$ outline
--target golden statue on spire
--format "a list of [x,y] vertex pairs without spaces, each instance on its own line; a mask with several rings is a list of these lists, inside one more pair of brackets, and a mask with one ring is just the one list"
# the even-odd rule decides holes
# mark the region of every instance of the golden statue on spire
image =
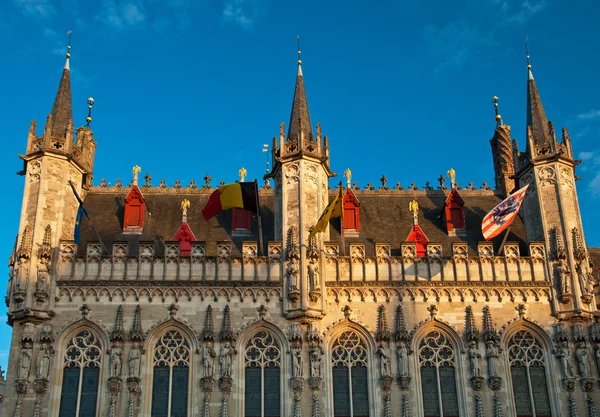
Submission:
[[240,178],[240,182],[244,182],[247,172],[245,168],[243,166],[238,172],[238,174]]
[[413,200],[409,202],[409,210],[413,215],[413,221],[414,225],[418,225],[418,220],[419,204],[417,200],[413,198]]
[[344,172],[344,177],[346,178],[347,186],[348,190],[351,186],[351,181],[352,173],[350,169],[348,167]]
[[447,172],[451,182],[451,189],[453,189],[455,188],[456,172],[453,168],[450,168]]
[[140,170],[141,172],[141,168],[139,165],[135,165],[132,170],[133,174],[133,185],[137,186],[138,184],[138,177]]
[[185,199],[181,202],[181,208],[183,212],[184,215],[187,214],[187,210],[190,208],[191,204],[189,200]]

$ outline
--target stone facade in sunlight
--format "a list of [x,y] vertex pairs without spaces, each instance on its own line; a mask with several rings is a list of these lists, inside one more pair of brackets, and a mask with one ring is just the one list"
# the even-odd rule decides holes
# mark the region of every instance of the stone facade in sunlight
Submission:
[[[258,191],[262,235],[257,216],[240,208],[224,211],[206,222],[200,213],[215,190],[207,173],[203,185],[155,184],[135,166],[131,184],[91,184],[96,143],[89,127],[73,129],[68,58],[54,105],[40,137],[33,121],[23,160],[24,191],[19,232],[9,264],[10,276],[6,298],[9,324],[14,328],[1,415],[16,417],[158,416],[179,417],[307,417],[596,416],[600,371],[600,325],[595,293],[600,250],[587,248],[577,200],[575,167],[569,134],[564,128],[560,142],[545,114],[533,76],[529,70],[526,146],[522,153],[499,115],[491,143],[490,173],[495,172],[495,187],[459,186],[451,169],[449,185],[441,175],[438,186],[388,186],[384,175],[379,186],[358,187],[347,170],[340,192],[331,179],[329,138],[311,124],[300,62],[288,132],[283,124],[271,147],[273,168]],[[530,189],[503,245],[503,234],[488,243],[482,239],[482,218],[508,195],[528,183]],[[324,233],[308,238],[324,210],[341,192],[343,217],[332,218]],[[75,192],[82,198],[87,212],[82,213]]]

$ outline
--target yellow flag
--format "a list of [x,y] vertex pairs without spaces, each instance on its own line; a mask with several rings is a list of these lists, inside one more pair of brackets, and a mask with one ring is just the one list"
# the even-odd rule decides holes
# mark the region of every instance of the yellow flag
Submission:
[[324,232],[331,218],[342,217],[342,199],[339,194],[338,194],[330,204],[326,208],[319,219],[313,230],[308,237],[309,240],[318,233]]

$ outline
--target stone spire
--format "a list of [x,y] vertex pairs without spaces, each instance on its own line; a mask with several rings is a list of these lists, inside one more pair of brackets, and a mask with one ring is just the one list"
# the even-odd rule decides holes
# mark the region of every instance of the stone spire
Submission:
[[514,176],[515,170],[513,147],[511,136],[511,127],[503,123],[501,116],[498,111],[498,96],[493,96],[492,101],[495,111],[496,127],[492,138],[490,142],[492,150],[495,174],[495,185],[497,190],[501,191],[503,195],[507,196],[514,190],[515,186]]
[[529,130],[530,127],[534,144],[542,144],[551,143],[553,139],[550,134],[549,124],[531,69],[530,57],[527,53],[527,68],[528,72],[527,91],[527,106],[526,125]]
[[386,315],[385,308],[383,305],[380,305],[378,309],[377,329],[376,331],[375,338],[378,342],[380,341],[384,341],[388,342],[391,337]]
[[49,120],[51,124],[50,129],[51,137],[54,138],[61,139],[65,138],[69,127],[72,128],[73,124],[72,117],[72,100],[70,80],[70,46],[69,44],[65,63],[58,89],[50,115]]
[[303,135],[304,139],[313,141],[312,125],[311,125],[306,94],[304,84],[302,68],[302,62],[300,58],[300,49],[298,45],[298,69],[293,100],[288,133],[288,140],[293,140]]
[[220,338],[221,341],[233,341],[234,337],[233,330],[231,324],[230,313],[230,309],[229,305],[225,305],[224,314],[221,333]]
[[117,311],[115,323],[115,327],[111,333],[111,341],[125,341],[125,336],[123,320],[123,309],[122,305],[119,305]]
[[471,306],[467,306],[465,310],[465,329],[464,334],[466,342],[477,342],[479,338],[479,331],[476,326],[473,312]]
[[209,304],[206,310],[205,321],[203,332],[202,335],[202,339],[205,340],[213,341],[215,336],[213,321],[212,306],[210,305]]
[[135,310],[133,322],[132,327],[130,333],[130,339],[133,341],[141,341],[144,339],[144,335],[141,324],[141,306],[137,305]]

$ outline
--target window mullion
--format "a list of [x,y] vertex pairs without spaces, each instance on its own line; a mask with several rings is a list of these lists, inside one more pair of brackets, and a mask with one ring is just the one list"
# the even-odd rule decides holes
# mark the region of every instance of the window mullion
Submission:
[[348,366],[348,371],[349,379],[348,377],[349,384],[348,384],[350,404],[350,417],[353,417],[353,401],[352,382],[352,366]]
[[532,417],[536,417],[535,402],[533,394],[531,379],[529,369],[529,363],[528,365],[527,363],[526,370],[528,385],[530,399],[532,412]]
[[440,380],[439,366],[437,363],[435,367],[436,371],[436,379],[438,395],[439,408],[440,412],[440,417],[444,417],[443,408],[442,396]]
[[83,366],[79,365],[79,378],[78,389],[77,398],[76,415],[77,417],[79,416],[80,408],[81,397],[82,393],[83,373]]
[[173,389],[172,378],[173,369],[172,364],[169,364],[169,376],[168,397],[168,417],[171,417],[172,393]]
[[261,395],[260,394],[261,402],[261,416],[264,417],[264,398],[265,394],[264,385],[264,364],[261,364],[261,385],[260,389]]

